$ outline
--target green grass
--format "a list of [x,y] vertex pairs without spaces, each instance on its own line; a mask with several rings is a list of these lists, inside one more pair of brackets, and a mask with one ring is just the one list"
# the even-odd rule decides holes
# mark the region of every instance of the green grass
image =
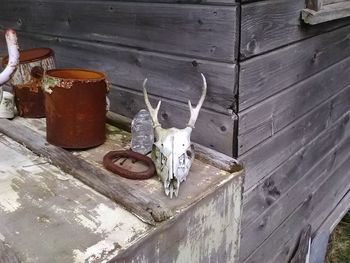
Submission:
[[345,216],[335,229],[332,234],[330,238],[326,259],[325,263],[350,263],[350,212],[345,215]]

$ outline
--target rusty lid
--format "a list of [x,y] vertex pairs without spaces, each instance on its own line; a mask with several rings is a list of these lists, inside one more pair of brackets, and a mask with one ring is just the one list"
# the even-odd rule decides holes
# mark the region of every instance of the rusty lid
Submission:
[[[54,55],[54,51],[52,49],[48,48],[31,48],[33,49],[20,50],[20,64],[23,64],[32,62],[36,61],[41,60]],[[2,64],[3,66],[7,64],[8,62],[8,56],[5,56],[2,61]]]
[[106,76],[103,72],[92,70],[80,68],[63,68],[59,69],[54,69],[46,71],[46,76],[48,76],[65,80],[71,80],[76,81],[74,80],[81,81],[94,81],[105,80]]

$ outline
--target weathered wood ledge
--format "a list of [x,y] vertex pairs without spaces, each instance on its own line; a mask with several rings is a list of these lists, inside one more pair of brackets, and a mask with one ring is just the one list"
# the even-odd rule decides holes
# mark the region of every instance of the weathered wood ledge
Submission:
[[233,159],[222,154],[217,153],[213,151],[206,151],[204,147],[198,147],[198,158],[193,165],[189,179],[180,190],[180,197],[170,200],[163,192],[162,184],[154,176],[152,179],[143,181],[135,181],[122,178],[104,169],[102,162],[102,157],[109,151],[114,150],[127,149],[130,138],[130,134],[107,124],[107,142],[101,146],[95,148],[82,151],[70,151],[48,144],[45,139],[45,123],[44,119],[30,119],[16,118],[12,120],[0,119],[0,132],[20,143],[36,154],[45,157],[54,165],[78,179],[95,190],[119,204],[139,218],[143,221],[151,225],[155,225],[172,217],[177,213],[184,210],[214,191],[223,184],[242,174],[242,167]]

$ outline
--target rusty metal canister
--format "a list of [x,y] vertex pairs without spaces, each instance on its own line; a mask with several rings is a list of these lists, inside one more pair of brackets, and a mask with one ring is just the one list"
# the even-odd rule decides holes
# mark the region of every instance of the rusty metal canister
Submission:
[[57,69],[46,71],[42,81],[43,88],[45,95],[46,123],[47,123],[47,141],[52,144],[60,147],[67,148],[81,149],[93,147],[104,143],[105,139],[106,105],[106,96],[108,87],[104,73],[85,69],[73,68],[66,68],[62,69]]
[[[18,67],[10,81],[14,91],[16,107],[20,116],[31,118],[39,118],[45,116],[44,95],[41,86],[41,75],[46,70],[55,69],[54,51],[49,48],[33,48],[20,51],[20,62]],[[7,65],[8,57],[3,58],[3,65]]]

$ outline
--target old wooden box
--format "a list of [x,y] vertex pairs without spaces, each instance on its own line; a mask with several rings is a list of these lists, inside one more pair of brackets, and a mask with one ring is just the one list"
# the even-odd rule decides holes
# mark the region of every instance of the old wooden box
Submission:
[[163,192],[161,183],[155,178],[143,181],[131,181],[114,175],[105,170],[101,164],[103,155],[110,150],[124,149],[128,147],[130,134],[111,125],[107,125],[108,135],[107,142],[101,146],[88,150],[71,152],[49,145],[45,141],[45,121],[41,119],[27,119],[17,118],[11,121],[0,119],[0,191],[0,262],[7,262],[45,262],[174,262],[237,262],[239,249],[240,224],[243,174],[242,168],[232,159],[222,165],[217,161],[208,163],[207,156],[195,161],[188,179],[181,190],[179,198],[170,200]]

